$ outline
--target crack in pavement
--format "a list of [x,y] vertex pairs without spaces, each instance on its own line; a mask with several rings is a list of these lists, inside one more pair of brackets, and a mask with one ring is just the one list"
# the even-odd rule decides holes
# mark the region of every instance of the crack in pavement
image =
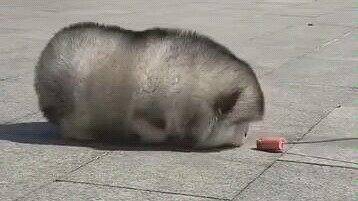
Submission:
[[166,191],[162,191],[146,189],[131,187],[121,186],[117,185],[101,184],[96,183],[79,181],[66,180],[60,179],[58,179],[54,182],[64,182],[80,184],[85,184],[89,185],[107,187],[116,188],[132,190],[141,191],[151,192],[158,193],[169,194],[176,195],[189,196],[193,197],[210,199],[217,200],[228,201],[231,199],[213,197],[209,196],[195,195],[194,194],[180,193]]

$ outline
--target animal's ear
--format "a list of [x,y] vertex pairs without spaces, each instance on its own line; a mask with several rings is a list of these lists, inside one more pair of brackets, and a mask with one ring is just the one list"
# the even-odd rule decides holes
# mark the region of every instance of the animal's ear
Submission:
[[240,92],[233,108],[232,116],[235,121],[239,122],[246,121],[261,120],[263,117],[265,108],[264,101],[264,96],[262,91],[259,85],[253,85],[247,87]]

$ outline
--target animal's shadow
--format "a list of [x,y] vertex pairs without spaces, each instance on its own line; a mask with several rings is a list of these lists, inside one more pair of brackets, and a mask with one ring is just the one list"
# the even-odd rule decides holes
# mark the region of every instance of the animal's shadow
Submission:
[[0,140],[4,140],[21,143],[30,144],[50,145],[65,146],[71,146],[88,147],[101,150],[115,150],[138,151],[166,151],[189,152],[217,152],[225,149],[234,148],[231,146],[224,146],[219,148],[207,149],[194,149],[176,145],[164,144],[146,145],[138,143],[121,143],[117,141],[110,143],[106,142],[88,141],[83,141],[69,140],[61,138],[58,127],[50,123],[46,122],[30,122],[28,123],[21,123],[0,125]]

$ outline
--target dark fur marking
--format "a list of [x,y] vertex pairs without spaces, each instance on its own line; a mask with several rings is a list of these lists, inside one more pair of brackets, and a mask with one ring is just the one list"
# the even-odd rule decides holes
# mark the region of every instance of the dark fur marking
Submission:
[[156,127],[163,130],[166,128],[166,123],[164,119],[160,118],[149,118],[148,121]]
[[236,92],[219,97],[214,104],[214,112],[215,110],[218,114],[219,115],[223,114],[223,115],[227,114],[232,111],[232,110],[236,103],[239,97],[240,93],[239,91],[234,91]]
[[47,108],[42,108],[43,115],[49,120],[49,122],[53,123],[54,124],[59,124],[59,119],[58,119],[61,114],[57,114],[59,113],[59,109],[55,107],[45,107]]

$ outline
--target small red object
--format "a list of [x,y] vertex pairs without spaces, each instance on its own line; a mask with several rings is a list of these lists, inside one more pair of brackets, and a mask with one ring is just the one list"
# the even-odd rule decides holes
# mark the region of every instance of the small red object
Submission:
[[282,152],[283,150],[283,144],[287,143],[287,141],[284,137],[276,136],[264,136],[266,137],[261,137],[256,141],[257,145],[257,149],[259,150],[273,152]]

